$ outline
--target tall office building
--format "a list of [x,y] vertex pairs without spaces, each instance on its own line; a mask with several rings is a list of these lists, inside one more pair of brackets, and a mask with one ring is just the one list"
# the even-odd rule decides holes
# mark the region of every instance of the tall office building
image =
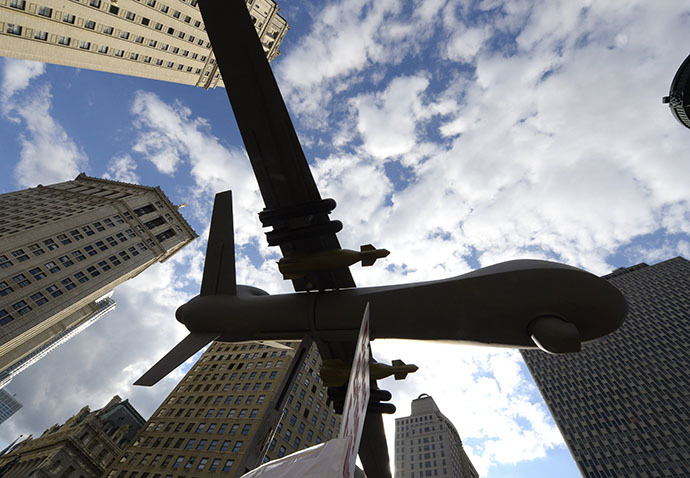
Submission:
[[690,476],[690,352],[690,261],[678,257],[650,266],[643,263],[632,267],[619,269],[604,277],[621,290],[629,303],[629,315],[623,325],[610,335],[583,346],[579,354],[551,355],[536,351],[522,351],[523,356],[581,472],[585,477]]
[[[3,0],[0,4],[0,55],[82,68],[130,75],[210,88],[224,86],[195,0],[36,0]],[[279,53],[279,46],[288,29],[287,22],[279,14],[277,4],[272,0],[245,0],[268,60],[273,60]]]
[[82,322],[67,328],[43,345],[37,348],[20,360],[15,362],[10,366],[0,371],[0,389],[8,384],[15,376],[29,367],[44,357],[53,350],[66,342],[83,331],[106,314],[115,308],[115,301],[111,298],[112,292],[103,297],[98,299],[88,306],[93,309],[90,315]]
[[0,424],[6,420],[19,410],[23,405],[10,394],[4,390],[0,389]]
[[396,419],[395,424],[395,478],[445,477],[460,478],[478,478],[478,474],[464,450],[461,439],[454,425],[442,414],[431,396],[422,393],[418,398],[412,401],[410,416]]
[[0,195],[0,370],[15,372],[66,336],[77,332],[112,304],[101,299],[118,285],[137,275],[156,262],[165,260],[197,236],[160,188],[142,186],[94,178],[81,174],[74,180]]
[[116,396],[101,410],[91,411],[87,405],[61,425],[54,425],[37,438],[30,437],[7,450],[0,458],[0,475],[4,478],[48,477],[80,477],[97,478],[101,476],[108,465],[119,456],[123,448],[128,445],[145,422],[139,413],[126,401]]
[[213,342],[150,418],[133,444],[111,468],[106,478],[138,477],[158,478],[176,476],[199,478],[210,476],[240,476],[263,462],[312,446],[337,435],[340,419],[326,403],[326,392],[319,379],[321,359],[315,345],[309,343],[285,342],[295,350],[282,350],[255,343],[235,343]]

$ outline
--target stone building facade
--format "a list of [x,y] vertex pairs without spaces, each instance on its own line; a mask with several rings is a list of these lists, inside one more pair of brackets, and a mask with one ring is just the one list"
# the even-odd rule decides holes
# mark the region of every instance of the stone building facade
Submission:
[[[101,71],[124,74],[209,88],[224,86],[195,0],[0,0],[0,55]],[[289,28],[286,20],[279,15],[277,4],[272,0],[245,0],[268,60],[273,60],[279,53],[279,46]]]
[[396,419],[395,424],[395,478],[443,477],[451,478],[478,478],[479,476],[463,448],[462,440],[452,422],[442,414],[431,396],[422,393],[418,398],[412,401],[410,416]]
[[101,410],[91,411],[87,405],[61,425],[55,425],[47,430],[39,437],[24,440],[0,457],[0,475],[4,478],[27,478],[70,477],[96,478],[102,475],[107,466],[120,455],[122,449],[128,445],[145,422],[139,413],[126,401],[116,396]]
[[336,436],[340,425],[340,418],[327,403],[326,391],[319,378],[321,359],[315,345],[305,343],[283,342],[294,350],[281,350],[258,343],[232,343],[214,342],[205,352],[150,418],[133,444],[110,469],[105,478],[164,478],[173,477],[200,478],[218,476],[238,477],[262,463],[314,445]]
[[142,186],[89,177],[81,173],[75,180],[0,195],[0,371],[12,370],[40,349],[47,346],[62,334],[85,323],[101,308],[98,302],[118,285],[137,275],[156,262],[166,260],[196,237],[195,233],[160,188]]

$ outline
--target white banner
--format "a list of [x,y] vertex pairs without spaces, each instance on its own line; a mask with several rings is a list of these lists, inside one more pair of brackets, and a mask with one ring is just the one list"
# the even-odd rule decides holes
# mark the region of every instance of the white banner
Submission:
[[245,474],[240,478],[320,478],[337,477],[341,475],[349,448],[350,440],[343,438],[337,438],[264,464]]
[[345,478],[354,478],[356,459],[358,452],[365,418],[370,395],[370,380],[369,365],[370,359],[369,348],[370,344],[369,335],[369,304],[367,302],[355,350],[343,412],[339,437],[349,439],[349,446],[341,476]]

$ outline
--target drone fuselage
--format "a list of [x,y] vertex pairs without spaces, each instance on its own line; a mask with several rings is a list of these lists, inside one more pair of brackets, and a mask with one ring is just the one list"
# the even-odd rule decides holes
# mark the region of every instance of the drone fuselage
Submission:
[[[220,340],[231,341],[273,339],[298,339],[307,334],[329,341],[347,341],[356,338],[362,312],[368,301],[371,311],[371,339],[386,338],[451,341],[508,347],[534,348],[536,344],[549,352],[569,352],[579,350],[579,344],[610,333],[622,324],[627,310],[625,299],[616,288],[601,278],[576,268],[545,261],[519,260],[499,264],[450,279],[400,285],[328,291],[272,295],[253,287],[237,286],[237,295],[215,295],[197,296],[178,309],[177,317],[191,332],[218,333]],[[571,345],[561,346],[564,340]]]

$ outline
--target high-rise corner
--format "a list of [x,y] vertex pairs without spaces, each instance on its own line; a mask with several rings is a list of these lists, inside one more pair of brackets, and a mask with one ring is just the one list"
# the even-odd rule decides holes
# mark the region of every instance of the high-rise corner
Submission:
[[[37,0],[1,0],[0,5],[0,55],[11,57],[192,85],[208,89],[224,85],[208,38],[196,0]],[[279,55],[279,46],[288,30],[288,23],[279,13],[278,5],[272,0],[245,0],[268,61],[272,60]]]
[[80,175],[74,180],[0,195],[0,380],[3,386],[17,373],[61,343],[78,333],[114,307],[114,302],[107,296],[116,286],[137,275],[155,263],[164,261],[198,236],[159,187],[142,186]]
[[396,418],[395,423],[395,478],[402,478],[442,477],[463,478],[478,478],[478,474],[464,450],[461,438],[455,427],[449,419],[442,414],[432,397],[426,394],[421,394],[418,398],[413,400],[411,404],[411,413],[408,417]]
[[586,477],[614,476],[667,477],[690,476],[690,358],[687,348],[690,343],[690,261],[677,257],[651,266],[644,263],[617,270],[603,277],[622,291],[629,305],[629,314],[622,326],[610,335],[583,345],[581,353],[550,356],[539,351],[522,351],[522,355],[582,474]]
[[337,436],[341,420],[327,402],[326,390],[318,377],[322,361],[316,346],[310,342],[280,342],[292,349],[280,349],[261,343],[235,343],[213,342],[151,416],[132,444],[110,468],[104,478],[139,477],[158,478],[184,476],[190,478],[201,478],[217,476],[234,477],[240,476],[262,463],[320,443]]

